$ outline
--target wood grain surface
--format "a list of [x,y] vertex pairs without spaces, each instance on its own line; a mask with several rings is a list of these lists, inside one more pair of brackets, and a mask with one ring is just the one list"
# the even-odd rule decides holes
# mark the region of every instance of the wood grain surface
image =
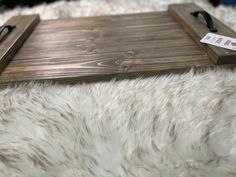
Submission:
[[10,84],[8,83],[38,80],[51,80],[63,82],[85,82],[107,80],[116,78],[119,79],[131,78],[139,76],[149,76],[163,73],[182,72],[194,68],[200,68],[214,65],[209,57],[204,50],[200,48],[174,19],[166,12],[155,12],[151,13],[134,14],[83,18],[41,21],[34,31],[27,40],[0,76],[0,85]]
[[0,45],[0,74],[2,71],[11,60],[14,56],[17,51],[22,45],[26,39],[27,39],[38,24],[40,20],[39,16],[37,15],[29,15],[27,16],[15,16],[10,19],[6,22],[6,25],[12,25],[17,27],[13,30],[13,31],[3,38],[1,38]]
[[[231,50],[221,48],[210,45],[200,43],[200,39],[202,39],[209,31],[209,30],[206,26],[206,22],[200,17],[197,18],[189,14],[192,12],[196,11],[203,10],[203,9],[192,3],[188,3],[186,4],[178,4],[170,5],[168,10],[170,14],[173,18],[177,20],[178,23],[182,25],[185,30],[194,40],[202,49],[206,50],[207,53],[212,59],[215,64],[236,64],[236,52]],[[212,17],[213,21],[219,31],[215,34],[218,34],[230,37],[236,38],[236,32],[234,31],[214,17]]]

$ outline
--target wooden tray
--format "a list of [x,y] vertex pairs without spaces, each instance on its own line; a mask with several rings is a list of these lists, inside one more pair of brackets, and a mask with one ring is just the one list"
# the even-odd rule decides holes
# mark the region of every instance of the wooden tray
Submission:
[[[209,31],[203,18],[191,16],[190,12],[203,9],[191,3],[192,4],[180,4],[170,5],[167,12],[158,12],[135,14],[68,19],[39,21],[39,15],[21,16],[14,16],[5,24],[12,25],[16,25],[16,29],[7,35],[4,40],[0,42],[0,82],[0,86],[14,82],[19,82],[37,80],[51,80],[67,82],[82,82],[106,80],[116,78],[120,79],[141,76],[148,76],[161,73],[180,72],[188,70],[192,68],[200,68],[211,67],[217,64],[229,64],[236,63],[236,52],[199,43],[200,39]],[[236,33],[218,20],[213,18],[219,33],[231,37],[236,37]]]

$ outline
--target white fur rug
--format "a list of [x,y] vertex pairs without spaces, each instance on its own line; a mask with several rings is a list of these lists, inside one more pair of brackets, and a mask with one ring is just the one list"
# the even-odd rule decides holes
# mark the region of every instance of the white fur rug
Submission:
[[[0,177],[115,177],[236,177],[236,70],[215,69],[198,74],[191,72],[180,75],[173,75],[125,81],[78,85],[55,85],[48,83],[33,83],[0,89]],[[160,0],[138,0],[134,1],[118,0],[83,0],[69,3],[61,2],[50,5],[41,5],[32,9],[26,8],[22,9],[18,8],[0,15],[0,24],[14,14],[40,13],[42,19],[124,13],[159,10],[165,10],[170,2],[188,2],[183,0],[170,1]],[[196,2],[236,30],[236,9],[222,6],[216,9],[212,8],[205,1],[201,0]]]

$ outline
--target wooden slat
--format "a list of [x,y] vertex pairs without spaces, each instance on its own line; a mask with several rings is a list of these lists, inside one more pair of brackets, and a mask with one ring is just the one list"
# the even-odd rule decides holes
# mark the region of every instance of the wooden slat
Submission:
[[[178,4],[170,5],[168,10],[171,16],[175,18],[177,22],[181,24],[185,30],[195,41],[202,49],[206,50],[208,54],[216,64],[231,64],[236,63],[236,52],[231,50],[221,48],[210,45],[208,45],[200,43],[200,39],[204,37],[209,31],[204,20],[201,18],[196,18],[189,14],[192,12],[200,10],[204,10],[192,3],[188,3],[186,4]],[[221,22],[215,18],[213,16],[213,20],[218,30],[217,34],[225,35],[226,36],[236,38],[236,32],[231,29]]]
[[15,16],[6,22],[6,25],[13,25],[17,27],[0,42],[0,74],[2,71],[11,60],[14,56],[17,51],[28,37],[34,29],[38,24],[40,20],[39,16],[37,15],[31,15],[27,16]]
[[51,80],[63,82],[85,82],[107,80],[115,78],[122,79],[173,72],[183,72],[192,68],[200,68],[214,65],[206,53],[196,44],[176,21],[172,19],[167,12],[151,13],[98,17],[43,21],[39,24],[0,76],[0,85],[16,82],[30,81],[35,80]]

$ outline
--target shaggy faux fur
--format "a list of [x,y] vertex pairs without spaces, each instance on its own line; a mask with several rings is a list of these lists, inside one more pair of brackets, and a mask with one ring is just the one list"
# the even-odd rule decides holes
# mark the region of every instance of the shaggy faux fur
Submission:
[[[191,72],[180,75],[159,76],[151,78],[120,81],[114,81],[102,83],[78,85],[56,85],[48,83],[32,83],[0,89],[0,177],[149,177],[236,177],[236,70],[215,69],[197,74]],[[132,1],[119,0],[115,1],[97,0],[71,2],[67,5],[63,2],[53,4],[49,6],[42,5],[32,9],[17,9],[5,13],[0,16],[2,22],[14,14],[40,13],[42,18],[61,18],[65,17],[137,12],[141,11],[164,10],[171,1],[160,0]],[[236,23],[230,21],[236,17],[236,11],[232,8],[221,7],[214,9],[202,1],[197,1],[203,6],[230,25],[236,29]]]
[[55,2],[57,0],[0,0],[0,5],[4,6],[6,8],[12,8],[18,6],[26,6],[31,7],[39,4],[44,2],[49,3]]

